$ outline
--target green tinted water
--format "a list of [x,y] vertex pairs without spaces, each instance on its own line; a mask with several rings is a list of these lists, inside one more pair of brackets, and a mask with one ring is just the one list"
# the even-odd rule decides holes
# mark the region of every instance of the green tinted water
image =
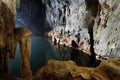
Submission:
[[[32,44],[31,49],[32,52],[31,57],[31,62],[30,60],[31,65],[31,69],[33,73],[34,74],[38,69],[46,64],[49,59],[65,60],[69,60],[71,59],[75,61],[78,65],[87,66],[89,62],[89,56],[88,56],[84,54],[78,53],[72,54],[72,55],[71,57],[71,52],[70,48],[64,47],[60,47],[53,45],[53,43],[49,41],[48,40],[47,38],[39,37],[32,37],[31,40],[31,46]],[[12,60],[10,60],[10,71],[13,76],[19,77],[21,75],[20,73],[20,69],[21,65],[20,67],[21,61],[20,63],[21,59],[20,54],[20,50],[19,45],[16,52],[16,58]],[[73,56],[75,57],[72,57]]]

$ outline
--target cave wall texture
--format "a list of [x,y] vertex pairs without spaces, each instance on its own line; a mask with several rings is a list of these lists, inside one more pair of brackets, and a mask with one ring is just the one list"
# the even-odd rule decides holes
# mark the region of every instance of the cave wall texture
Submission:
[[[107,58],[120,57],[120,35],[119,30],[120,32],[120,24],[119,26],[120,17],[119,12],[120,14],[120,1],[118,0],[63,0],[43,0],[44,3],[46,3],[46,19],[47,23],[51,26],[52,29],[53,30],[48,33],[48,36],[50,36],[54,39],[53,40],[55,39],[62,44],[63,44],[63,39],[62,41],[63,37],[65,41],[66,39],[66,43],[64,40],[64,44],[68,45],[69,47],[71,40],[77,41],[76,42],[79,46],[81,50],[85,51],[87,53],[91,53],[91,51],[92,47],[94,51],[97,55],[101,55],[103,57]],[[59,39],[61,38],[62,36],[62,39]]]
[[[9,74],[9,60],[10,58],[14,59],[15,57],[16,49],[18,44],[20,44],[20,47],[21,59],[22,57],[21,62],[21,71],[22,77],[27,77],[32,76],[32,73],[30,67],[30,61],[31,49],[31,45],[30,47],[31,43],[30,36],[32,33],[31,31],[25,28],[19,27],[21,28],[15,28],[16,16],[16,0],[0,0],[0,74],[3,73]],[[1,80],[4,80],[2,79],[1,78],[0,76],[0,79]]]
[[[8,66],[9,52],[12,53],[11,55],[15,53],[15,47],[14,38],[13,34],[14,36],[15,21],[15,13],[16,15],[15,8],[15,3],[12,1],[4,0],[0,0],[0,29],[1,27],[0,32],[0,64],[1,70],[5,71],[3,72],[8,72]],[[11,43],[13,44],[11,47]]]
[[[91,49],[93,49],[96,54],[105,57],[113,58],[114,57],[120,57],[119,51],[120,47],[119,32],[120,28],[119,26],[120,14],[119,16],[120,10],[120,0],[88,0],[63,0],[65,1],[59,0],[42,0],[42,1],[46,7],[46,17],[45,17],[47,22],[44,24],[51,26],[52,31],[49,32],[48,35],[55,39],[62,44],[66,44],[66,45],[70,46],[72,40],[73,40],[78,44],[79,44],[80,49],[86,52],[91,53]],[[77,66],[74,62],[70,61],[62,61],[50,60],[46,66],[37,71],[37,73],[32,78],[32,73],[30,69],[31,42],[30,37],[32,33],[31,31],[25,28],[15,28],[16,9],[16,5],[17,3],[17,8],[21,8],[20,7],[19,1],[13,0],[0,0],[0,80],[17,80],[15,79],[5,79],[6,75],[1,75],[1,73],[4,73],[9,74],[9,58],[15,58],[15,54],[17,45],[18,43],[20,44],[21,62],[21,72],[23,79],[22,78],[19,80],[33,80],[46,80],[67,80],[65,79],[74,80],[94,80],[119,80],[120,78],[120,59],[106,60],[105,60],[96,68],[85,68]]]

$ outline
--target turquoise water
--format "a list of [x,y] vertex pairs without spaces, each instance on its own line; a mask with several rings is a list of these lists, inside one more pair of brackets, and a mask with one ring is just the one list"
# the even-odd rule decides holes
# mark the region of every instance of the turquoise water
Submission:
[[[30,60],[31,65],[31,69],[34,75],[35,73],[38,69],[46,64],[49,59],[65,60],[71,60],[75,61],[78,65],[87,66],[88,66],[89,62],[89,56],[78,51],[79,52],[71,53],[71,49],[70,48],[57,45],[55,45],[46,38],[40,37],[32,37],[31,40],[31,46],[32,44],[31,49],[32,52],[31,57],[31,62]],[[11,75],[18,77],[21,75],[20,72],[20,66],[21,68],[20,63],[21,65],[20,60],[21,62],[20,52],[19,45],[16,52],[16,56],[15,59],[11,60],[10,61],[10,69]]]

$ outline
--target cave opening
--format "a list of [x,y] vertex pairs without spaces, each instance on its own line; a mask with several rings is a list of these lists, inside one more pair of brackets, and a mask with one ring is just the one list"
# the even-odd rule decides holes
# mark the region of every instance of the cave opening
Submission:
[[46,9],[45,4],[42,3],[42,0],[17,0],[19,1],[18,4],[17,12],[16,21],[16,27],[25,27],[31,30],[32,31],[32,35],[35,36],[43,36],[46,29],[45,28],[45,22],[46,12],[45,14]]

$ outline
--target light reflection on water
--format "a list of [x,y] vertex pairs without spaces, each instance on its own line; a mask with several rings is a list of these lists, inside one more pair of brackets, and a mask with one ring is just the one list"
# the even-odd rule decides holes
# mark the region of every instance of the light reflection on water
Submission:
[[[74,51],[77,53],[71,52],[71,48],[61,46],[55,45],[47,39],[42,37],[32,37],[31,40],[31,46],[32,44],[31,48],[32,52],[31,57],[31,69],[33,73],[34,74],[38,69],[46,64],[49,59],[65,60],[71,60],[75,61],[78,65],[84,66],[88,66],[89,64],[90,57],[88,55],[81,53],[83,52],[77,51],[78,52]],[[10,60],[10,70],[12,75],[18,77],[21,75],[20,72],[20,59],[21,61],[20,54],[20,50],[18,46],[16,54],[16,58],[12,60]]]

